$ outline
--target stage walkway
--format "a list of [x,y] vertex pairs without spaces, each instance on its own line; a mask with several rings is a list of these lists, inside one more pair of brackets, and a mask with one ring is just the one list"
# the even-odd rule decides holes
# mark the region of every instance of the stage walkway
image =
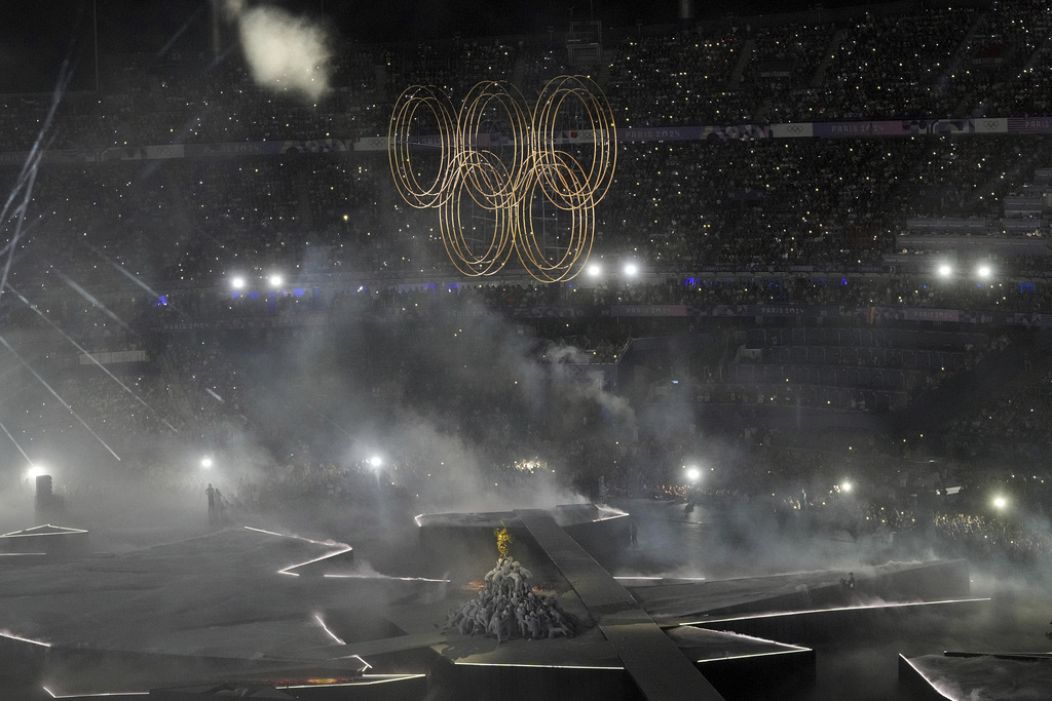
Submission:
[[722,697],[679,648],[658,626],[629,593],[543,510],[521,510],[516,512],[521,521],[574,589],[588,610],[598,622],[600,630],[615,648],[627,671],[648,701],[724,701]]

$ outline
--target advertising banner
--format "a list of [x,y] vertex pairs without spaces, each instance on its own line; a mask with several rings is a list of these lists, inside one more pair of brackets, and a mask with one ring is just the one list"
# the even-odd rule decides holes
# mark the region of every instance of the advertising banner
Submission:
[[1007,119],[1008,133],[1026,133],[1041,134],[1052,133],[1052,117],[1011,117]]

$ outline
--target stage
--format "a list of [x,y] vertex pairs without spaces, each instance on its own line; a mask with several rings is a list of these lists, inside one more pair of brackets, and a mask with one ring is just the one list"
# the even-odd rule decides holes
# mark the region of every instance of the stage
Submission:
[[[0,559],[0,685],[25,691],[25,698],[84,697],[93,694],[167,693],[172,699],[233,683],[276,690],[292,698],[422,699],[432,685],[481,698],[548,698],[572,688],[576,699],[748,699],[759,680],[786,690],[807,688],[814,676],[817,642],[880,617],[908,616],[921,609],[958,608],[963,614],[985,604],[985,598],[969,596],[967,564],[961,561],[898,563],[855,571],[855,587],[845,588],[842,570],[814,571],[712,580],[651,575],[613,577],[550,511],[515,511],[515,543],[542,588],[558,594],[565,610],[581,623],[578,637],[501,643],[486,637],[467,637],[444,629],[449,611],[475,596],[475,584],[465,577],[435,575],[434,570],[386,575],[358,561],[351,543],[248,524],[121,554],[93,553],[26,566],[16,558]],[[478,529],[490,529],[491,521],[471,515],[464,519]],[[491,539],[485,557],[490,567],[496,554]],[[625,521],[623,512],[608,520]]]

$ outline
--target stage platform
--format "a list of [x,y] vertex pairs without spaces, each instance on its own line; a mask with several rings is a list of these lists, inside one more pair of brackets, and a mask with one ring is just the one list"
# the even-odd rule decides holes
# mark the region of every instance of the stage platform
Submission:
[[87,552],[89,532],[83,529],[55,525],[48,523],[0,535],[0,566],[7,564],[23,564],[35,560],[45,560],[65,558],[81,555]]
[[[571,587],[561,594],[566,605],[576,611],[579,607],[598,625],[572,640],[497,643],[488,639],[447,637],[447,645],[435,647],[450,661],[460,687],[483,689],[494,698],[522,699],[544,697],[569,683],[583,698],[608,699],[649,698],[639,679],[668,678],[661,666],[685,661],[701,671],[713,692],[748,699],[749,684],[761,679],[784,688],[794,684],[807,684],[813,679],[815,656],[809,642],[857,632],[880,618],[903,616],[924,607],[950,607],[965,612],[987,605],[988,599],[971,596],[967,562],[959,561],[895,563],[855,571],[855,587],[842,583],[848,571],[819,571],[723,580],[677,579],[654,576],[613,578],[545,512],[520,511],[515,516],[526,528],[535,548],[546,556]],[[631,658],[638,649],[655,651],[648,659]],[[639,635],[643,626],[661,638]],[[678,681],[679,688],[688,688],[689,681]],[[664,690],[647,690],[658,697]]]
[[423,701],[427,694],[427,676],[423,674],[380,674],[364,673],[354,680],[342,682],[319,679],[307,684],[289,684],[278,681],[269,684],[265,682],[210,683],[142,690],[112,691],[102,693],[83,690],[72,691],[48,687],[42,689],[44,699],[62,699],[66,701],[98,701],[101,697],[111,701],[138,701],[145,699],[164,701],[203,701],[220,698],[238,698],[281,701]]
[[[846,592],[839,572],[811,572],[718,581],[651,578],[613,578],[548,512],[515,511],[521,531],[514,547],[542,555],[533,563],[535,581],[560,595],[564,608],[584,624],[576,638],[498,643],[490,638],[468,638],[443,629],[448,612],[477,593],[471,581],[385,576],[355,565],[351,545],[251,526],[234,528],[120,555],[93,554],[26,567],[5,566],[0,577],[0,687],[74,698],[178,688],[189,699],[204,686],[235,682],[278,690],[294,698],[423,698],[427,677],[443,679],[465,694],[509,700],[559,697],[572,688],[575,698],[600,700],[749,698],[748,685],[760,679],[786,689],[813,676],[814,658],[806,628],[835,630],[864,627],[867,615],[908,615],[913,606],[980,606],[982,599],[944,597],[967,590],[967,567],[962,563],[902,563],[856,573],[856,589]],[[860,601],[874,592],[906,597],[897,603]],[[487,569],[494,557],[491,533],[487,534]]]
[[678,699],[719,700],[723,698],[681,652],[675,644],[654,622],[629,593],[547,514],[540,511],[524,510],[516,513],[532,536],[570,583],[599,625],[601,632],[613,646],[629,674],[649,701],[674,701]]
[[[517,511],[465,512],[420,514],[413,519],[419,528],[419,540],[422,552],[434,562],[438,562],[457,571],[468,572],[490,566],[489,559],[493,549],[493,534],[495,529],[503,527],[508,529],[513,540],[520,543],[517,558],[522,559],[533,555],[542,560],[546,556],[540,549],[534,549],[529,554],[524,550],[533,548],[533,543]],[[630,538],[629,513],[610,507],[586,503],[556,506],[542,511],[551,518],[587,551],[599,554],[613,554],[628,545]]]
[[[574,638],[537,642],[516,640],[500,644],[489,638],[448,637],[446,645],[437,648],[452,662],[451,675],[455,675],[457,688],[480,690],[483,697],[505,699],[556,698],[572,687],[575,699],[603,701],[638,699],[645,698],[626,669],[616,647],[597,629],[593,628]],[[814,653],[811,649],[737,634],[686,627],[669,632],[668,637],[683,658],[691,662],[726,698],[747,698],[749,685],[759,679],[782,688],[809,681],[813,677]]]
[[663,628],[699,627],[740,633],[810,646],[847,636],[869,625],[911,615],[922,609],[951,609],[962,615],[979,611],[989,604],[990,598],[970,596],[969,571],[965,560],[895,563],[855,571],[855,588],[846,587],[841,581],[848,574],[833,571],[796,573],[763,577],[680,583],[652,583],[628,587]]
[[428,646],[436,640],[408,637],[399,645],[390,641],[405,634],[380,614],[390,605],[432,596],[444,583],[353,572],[350,545],[254,528],[231,528],[205,536],[115,556],[92,555],[75,560],[4,570],[0,585],[0,687],[43,686],[63,695],[138,691],[185,684],[189,679],[206,683],[239,679],[288,684],[315,679],[335,679],[344,684],[361,679],[364,673],[406,673],[401,669],[381,670],[356,652],[357,642],[386,640],[386,645],[372,645],[372,652],[395,667],[411,662],[414,674],[423,674],[434,655]]
[[854,570],[855,586],[849,589],[841,582],[849,576],[848,571],[826,570],[731,579],[688,582],[625,582],[639,603],[661,623],[671,623],[708,618],[727,618],[735,615],[771,613],[793,610],[807,610],[861,605],[872,602],[900,602],[953,599],[970,596],[969,566],[962,560],[925,562],[895,563]]
[[899,681],[920,701],[971,701],[975,699],[1010,699],[1014,701],[1046,701],[1052,697],[1052,653],[959,653],[949,652],[942,655],[928,655],[908,658],[899,655]]

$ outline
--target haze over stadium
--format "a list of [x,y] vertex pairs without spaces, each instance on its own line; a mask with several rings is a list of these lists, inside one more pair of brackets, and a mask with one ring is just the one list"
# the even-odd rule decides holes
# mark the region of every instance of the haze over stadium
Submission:
[[1052,450],[1052,7],[1030,0],[697,3],[424,1],[377,4],[263,0],[58,0],[13,12],[0,30],[0,640],[0,699],[207,698],[375,699],[1046,700],[1052,679]]

